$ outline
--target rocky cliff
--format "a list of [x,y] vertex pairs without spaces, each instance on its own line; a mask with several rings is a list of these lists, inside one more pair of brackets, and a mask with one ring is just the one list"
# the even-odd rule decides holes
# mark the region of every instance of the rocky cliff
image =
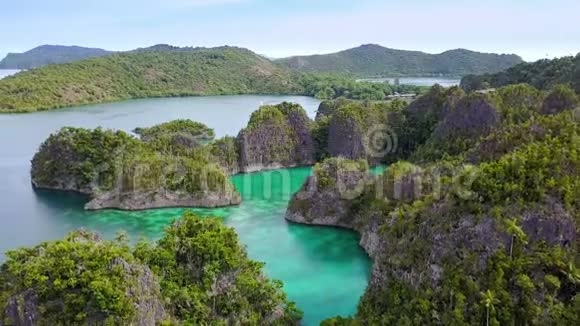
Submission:
[[248,126],[239,133],[238,139],[240,154],[240,171],[245,173],[271,169],[311,165],[315,162],[315,144],[312,135],[312,122],[300,105],[288,103],[272,106],[264,106],[252,114]]
[[467,150],[476,144],[479,139],[488,135],[499,125],[502,119],[497,103],[489,94],[473,94],[463,97],[450,107],[442,120],[437,123],[432,133],[424,144],[419,146],[415,152],[410,156],[413,161],[427,161],[441,159],[445,154],[452,155],[457,155]]
[[331,158],[315,165],[313,176],[309,177],[299,192],[291,200],[286,215],[286,219],[292,222],[315,225],[337,226],[351,229],[355,229],[355,220],[351,217],[354,199],[360,197],[373,179],[368,170],[368,165],[366,161],[354,161],[341,158]]

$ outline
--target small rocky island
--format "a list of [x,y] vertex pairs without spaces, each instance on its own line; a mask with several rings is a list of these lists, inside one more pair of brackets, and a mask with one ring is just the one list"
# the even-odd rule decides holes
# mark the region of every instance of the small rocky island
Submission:
[[221,142],[205,144],[213,139],[213,130],[197,122],[179,120],[149,128],[136,129],[140,139],[121,131],[95,129],[65,128],[50,136],[42,145],[32,161],[32,183],[35,188],[75,192],[90,195],[90,201],[85,208],[91,210],[111,208],[126,210],[139,210],[168,207],[199,207],[210,208],[234,205],[241,203],[241,197],[230,182],[216,155],[225,152],[220,150]]
[[239,133],[238,138],[240,149],[240,171],[244,173],[283,168],[312,165],[315,161],[315,144],[312,134],[313,123],[301,106],[297,104],[287,103],[273,106],[264,106],[253,113],[247,127]]

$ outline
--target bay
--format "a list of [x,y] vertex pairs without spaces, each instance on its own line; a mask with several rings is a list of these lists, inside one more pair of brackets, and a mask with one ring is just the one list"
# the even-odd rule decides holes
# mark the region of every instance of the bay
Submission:
[[[159,239],[163,229],[182,213],[184,209],[166,209],[137,212],[108,211],[88,212],[82,209],[87,198],[77,195],[33,190],[30,183],[30,160],[40,145],[50,134],[65,126],[110,128],[130,131],[137,127],[145,127],[177,119],[190,119],[204,123],[215,129],[217,136],[236,135],[247,123],[252,112],[262,105],[289,101],[301,104],[312,118],[320,102],[314,98],[295,96],[220,96],[216,97],[198,97],[149,99],[71,108],[27,114],[0,115],[0,237],[0,261],[6,250],[33,245],[46,240],[61,238],[69,231],[80,228],[96,231],[111,239],[120,230],[126,231],[134,242],[143,237],[150,240]],[[203,215],[218,216],[237,231],[251,258],[265,262],[265,271],[270,277],[282,280],[287,294],[305,312],[304,325],[317,325],[320,320],[337,315],[352,315],[356,310],[356,306],[368,283],[370,268],[370,259],[358,245],[359,237],[353,232],[339,229],[288,224],[283,218],[290,196],[297,191],[311,172],[311,168],[307,167],[233,176],[231,180],[242,194],[244,201],[239,207],[194,210]]]

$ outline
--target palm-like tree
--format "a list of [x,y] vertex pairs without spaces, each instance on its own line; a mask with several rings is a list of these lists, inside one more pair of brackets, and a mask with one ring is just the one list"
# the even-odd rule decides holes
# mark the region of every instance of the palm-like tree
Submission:
[[511,233],[510,250],[510,259],[513,255],[513,249],[514,243],[516,239],[521,242],[525,244],[527,243],[527,237],[524,231],[518,225],[518,219],[507,219],[505,220],[506,226],[506,230],[510,235]]
[[482,298],[481,302],[486,308],[486,326],[489,326],[490,310],[494,309],[495,305],[500,302],[499,301],[495,296],[494,292],[490,290],[481,293]]

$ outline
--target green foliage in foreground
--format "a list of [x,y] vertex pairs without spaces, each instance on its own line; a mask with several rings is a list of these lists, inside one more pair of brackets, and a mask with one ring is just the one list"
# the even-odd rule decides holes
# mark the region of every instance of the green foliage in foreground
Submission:
[[152,51],[115,54],[109,56],[89,59],[68,64],[52,65],[20,73],[0,81],[0,112],[26,112],[51,109],[67,106],[116,101],[136,98],[236,94],[301,94],[301,87],[297,84],[293,73],[280,67],[248,50],[228,47],[209,49],[193,49],[189,51]]
[[172,304],[172,311],[177,319],[199,324],[204,324],[217,319],[223,320],[223,324],[240,324],[258,325],[268,320],[275,311],[280,309],[282,318],[276,321],[280,324],[288,324],[301,318],[301,314],[294,306],[286,301],[281,282],[267,280],[261,271],[264,264],[252,261],[247,256],[245,249],[241,246],[234,230],[223,226],[218,219],[200,219],[191,214],[187,214],[166,231],[166,236],[155,246],[142,242],[135,248],[135,256],[149,265],[155,273],[160,276],[162,293]]
[[[136,303],[148,302],[145,307],[152,308],[155,302],[160,302],[167,313],[164,320],[156,320],[167,324],[228,325],[236,324],[253,325],[288,325],[296,323],[301,317],[301,313],[286,298],[281,290],[282,282],[267,280],[262,271],[263,264],[249,259],[234,230],[226,227],[219,220],[212,218],[201,218],[191,213],[187,213],[166,230],[164,237],[156,244],[140,242],[133,251],[125,243],[122,236],[116,241],[99,240],[97,235],[81,231],[71,233],[65,239],[44,243],[32,248],[25,248],[8,252],[6,261],[0,268],[0,318],[9,326],[13,321],[6,319],[4,308],[12,298],[27,291],[37,296],[37,323],[55,325],[86,324],[130,324],[143,317],[138,314],[153,312],[148,310],[142,311]],[[149,269],[153,271],[153,277],[144,282],[143,277]]]

